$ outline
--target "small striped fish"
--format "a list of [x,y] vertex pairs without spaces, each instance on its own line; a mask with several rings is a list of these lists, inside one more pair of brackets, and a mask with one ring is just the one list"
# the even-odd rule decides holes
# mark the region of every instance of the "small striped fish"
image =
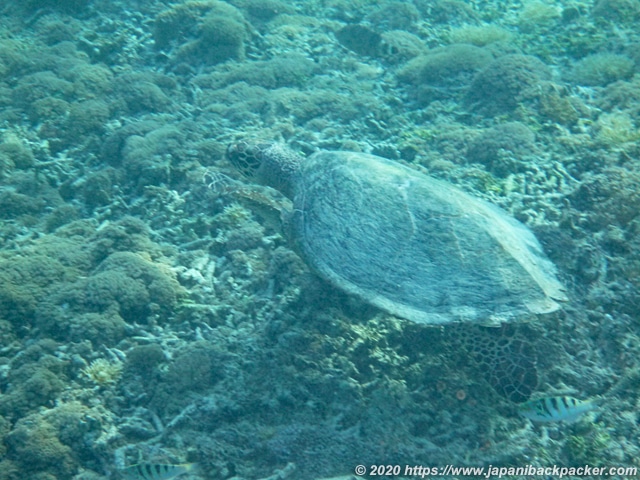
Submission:
[[593,410],[597,407],[597,403],[593,400],[582,401],[569,396],[551,396],[529,401],[523,404],[519,408],[519,413],[529,419],[538,422],[555,422],[559,421],[574,422],[582,415]]
[[121,471],[122,475],[125,480],[172,480],[185,473],[193,472],[198,468],[196,463],[174,465],[172,464],[139,464],[128,467]]

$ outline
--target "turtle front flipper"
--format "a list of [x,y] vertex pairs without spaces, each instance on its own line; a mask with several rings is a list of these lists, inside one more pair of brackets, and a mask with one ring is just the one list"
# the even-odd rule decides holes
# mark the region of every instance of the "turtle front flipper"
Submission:
[[211,190],[216,196],[230,196],[236,198],[240,198],[249,202],[252,210],[265,220],[267,224],[275,230],[280,230],[283,218],[288,217],[288,213],[291,208],[291,202],[277,192],[259,185],[248,185],[240,182],[220,172],[214,171],[207,171],[203,177],[203,181]]

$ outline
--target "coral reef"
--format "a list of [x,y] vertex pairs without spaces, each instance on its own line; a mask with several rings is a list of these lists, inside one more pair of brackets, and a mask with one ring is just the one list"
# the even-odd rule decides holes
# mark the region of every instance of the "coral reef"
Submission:
[[595,19],[606,20],[623,23],[632,23],[640,17],[640,2],[637,0],[596,0],[590,13]]
[[477,12],[473,10],[472,6],[463,0],[416,0],[414,3],[420,12],[424,15],[428,15],[434,22],[446,24],[450,25],[470,23],[478,21],[480,16]]
[[195,56],[202,55],[209,63],[218,63],[230,59],[241,59],[244,55],[244,49],[245,31],[243,23],[237,20],[234,20],[223,14],[216,12],[207,15],[203,20],[200,30],[201,37],[197,43],[193,45],[193,51],[186,54]]
[[51,355],[54,347],[50,342],[42,341],[24,350],[22,357],[10,365],[10,370],[5,380],[5,391],[0,400],[0,413],[6,418],[12,419],[20,418],[39,407],[51,407],[65,387],[66,379],[64,372],[65,366],[63,361]]
[[591,85],[602,86],[616,81],[629,79],[634,74],[634,62],[629,58],[623,55],[607,53],[600,53],[587,56],[579,61],[573,68],[570,74],[570,78],[577,83],[581,85]]
[[455,44],[449,46],[437,48],[414,60],[404,67],[400,75],[400,79],[409,79],[418,85],[424,82],[430,84],[444,86],[458,85],[467,83],[470,77],[478,70],[485,67],[492,59],[492,55],[488,51],[478,47],[462,44]]
[[115,361],[111,361],[104,359],[97,359],[93,361],[82,370],[82,374],[89,380],[97,385],[102,386],[115,383],[120,379],[122,368],[122,363]]
[[402,30],[394,30],[382,33],[382,39],[381,48],[382,50],[381,57],[391,64],[400,64],[405,62],[426,52],[426,47],[421,39],[417,36]]
[[30,14],[42,8],[53,8],[64,12],[79,13],[87,7],[89,0],[64,0],[60,1],[54,0],[28,0],[24,2],[23,7]]
[[0,144],[0,177],[4,176],[4,174],[9,173],[15,168],[20,169],[27,169],[34,166],[35,160],[32,150],[15,134],[5,133]]
[[411,3],[394,0],[386,2],[366,16],[366,20],[371,24],[381,30],[406,30],[410,31],[414,25],[420,18],[420,14],[417,8]]
[[68,293],[63,294],[64,301],[89,311],[106,312],[114,308],[125,321],[143,321],[151,314],[158,315],[174,306],[180,290],[179,286],[168,269],[153,263],[134,253],[128,252],[116,252],[107,257],[98,267],[94,274],[70,287]]
[[[0,469],[0,478],[103,480],[130,464],[200,462],[204,478],[315,478],[351,474],[355,459],[374,464],[492,465],[555,464],[631,465],[639,459],[637,409],[640,284],[640,162],[639,0],[597,0],[593,2],[420,0],[325,0],[212,0],[113,2],[103,0],[3,2],[0,35]],[[225,159],[226,145],[241,138],[286,142],[307,156],[320,148],[372,152],[419,169],[492,201],[530,225],[559,270],[571,298],[562,311],[507,330],[428,329],[389,317],[325,285],[310,272],[288,242],[277,211],[286,201],[274,194],[262,205],[261,194],[244,187]],[[591,418],[569,425],[532,426],[517,414],[515,401],[564,394],[605,400]],[[204,170],[213,178],[226,178],[228,188],[208,189]]]
[[361,55],[375,56],[378,55],[382,46],[382,36],[378,33],[365,26],[355,24],[353,25],[346,25],[336,32],[336,37],[341,44],[347,48]]
[[36,419],[27,417],[20,420],[7,438],[10,450],[10,457],[16,458],[23,472],[34,472],[46,470],[63,477],[69,477],[75,473],[72,451],[70,447],[61,443],[57,437],[55,430],[50,424],[33,421]]
[[621,146],[626,143],[640,141],[640,128],[636,126],[633,120],[629,114],[622,112],[608,114],[604,113],[598,119],[597,124],[598,130],[596,138],[601,142],[607,145],[614,146]]
[[166,360],[165,354],[161,346],[156,344],[150,345],[141,345],[133,348],[127,352],[126,361],[126,368],[134,370],[143,374],[148,374],[161,363]]
[[183,43],[191,36],[196,34],[198,21],[199,17],[206,13],[213,5],[213,2],[202,2],[192,1],[175,5],[175,6],[158,14],[155,19],[154,24],[153,36],[156,48],[160,49],[164,49],[175,46],[179,43]]
[[306,83],[314,71],[313,62],[303,55],[295,53],[291,54],[284,54],[276,58],[264,61],[256,61],[249,64],[242,64],[232,65],[223,71],[199,76],[196,81],[199,86],[218,89],[241,82],[251,85],[255,85],[270,89],[274,89],[286,87],[300,87]]
[[449,35],[449,40],[453,43],[467,43],[481,47],[498,42],[507,42],[512,38],[512,34],[507,30],[496,25],[468,26],[465,26],[452,29]]
[[483,132],[471,142],[467,151],[467,159],[471,162],[476,162],[484,165],[493,174],[502,177],[521,171],[526,167],[522,157],[534,154],[536,149],[535,144],[535,135],[527,126],[519,122],[508,122],[496,126]]
[[244,56],[245,42],[248,33],[245,24],[244,18],[239,10],[227,3],[219,1],[201,2],[194,1],[180,4],[158,15],[155,20],[154,37],[157,48],[168,49],[172,47],[176,50],[174,57],[175,61],[182,62],[186,61],[210,64],[215,64],[231,59],[241,60]]
[[172,125],[165,125],[151,131],[143,135],[129,135],[124,141],[120,151],[122,166],[129,177],[135,180],[136,186],[140,188],[147,185],[158,185],[170,183],[179,170],[176,160],[183,156],[183,142],[186,135],[180,129]]
[[171,100],[160,85],[166,77],[158,74],[152,74],[133,73],[120,76],[114,83],[120,94],[121,103],[124,103],[124,107],[130,114],[137,114],[145,112],[152,112],[156,113],[164,111],[171,104]]
[[561,16],[561,11],[557,6],[533,0],[525,2],[522,8],[519,12],[517,22],[521,30],[528,33],[543,31],[551,29],[555,27],[557,22]]
[[493,56],[488,50],[468,44],[454,44],[431,50],[425,54],[410,60],[398,73],[398,80],[411,86],[411,94],[425,104],[435,100],[444,99],[460,94],[462,87],[470,82],[476,72],[484,68],[491,63]]
[[59,283],[63,283],[72,280],[79,272],[67,268],[57,260],[44,255],[32,255],[25,257],[15,257],[11,259],[1,259],[0,264],[0,313],[2,318],[10,321],[17,326],[27,327],[33,320],[37,305],[57,287]]
[[551,75],[549,68],[536,57],[526,55],[514,54],[500,57],[494,60],[476,74],[470,87],[467,99],[489,113],[504,113],[512,111],[520,104],[535,97],[538,93],[538,89],[543,82],[550,79]]
[[294,8],[286,2],[279,0],[233,0],[235,1],[229,2],[238,8],[245,10],[252,19],[262,21],[269,21],[281,14],[289,14],[294,12]]

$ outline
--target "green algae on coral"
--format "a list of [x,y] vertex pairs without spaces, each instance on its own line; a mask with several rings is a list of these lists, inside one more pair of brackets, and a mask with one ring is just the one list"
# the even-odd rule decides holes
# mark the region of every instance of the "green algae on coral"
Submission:
[[27,257],[20,257],[16,256],[10,259],[0,259],[0,316],[18,326],[25,327],[32,323],[39,303],[57,288],[58,284],[72,280],[79,273],[73,269],[67,268],[54,258],[42,255],[35,254]]
[[469,80],[475,72],[484,68],[491,62],[493,56],[488,50],[468,44],[454,44],[434,49],[408,63],[398,74],[401,80],[413,82],[417,87],[424,83],[443,86],[456,86]]
[[603,113],[598,119],[596,124],[597,130],[596,139],[600,142],[606,145],[619,147],[631,142],[637,142],[640,138],[640,127],[634,121],[628,113],[624,112],[615,112],[611,113]]
[[[380,152],[492,197],[519,218],[529,222],[573,289],[573,301],[562,315],[529,325],[545,338],[528,337],[539,351],[540,384],[554,389],[566,385],[592,395],[604,392],[613,379],[638,366],[638,228],[638,112],[638,0],[598,0],[591,2],[421,0],[409,2],[240,0],[126,4],[97,0],[7,2],[0,27],[0,121],[17,141],[0,148],[1,206],[0,333],[3,337],[0,383],[0,478],[43,480],[69,478],[104,479],[115,461],[204,459],[208,478],[265,478],[296,462],[294,476],[308,478],[341,475],[353,452],[370,461],[416,462],[426,454],[436,463],[459,461],[477,464],[563,463],[626,464],[638,457],[637,432],[634,385],[617,393],[601,416],[618,435],[604,443],[596,430],[524,430],[511,405],[490,389],[474,356],[443,344],[444,331],[422,331],[361,306],[316,280],[252,204],[232,205],[228,197],[202,195],[201,165],[225,171],[224,148],[233,139],[260,130],[311,153],[314,147]],[[399,77],[407,62],[452,43],[474,44],[494,56],[514,53],[539,56],[557,75],[515,82],[515,101],[501,108],[489,98],[506,90],[496,81],[464,105],[462,100],[480,67],[459,75]],[[102,270],[101,263],[117,252],[133,253],[171,278],[175,267],[189,298],[150,292],[150,283],[123,266]],[[572,76],[572,68],[606,51],[635,61],[634,68],[587,83]],[[332,34],[346,25],[363,25],[382,37],[374,56],[349,54]],[[85,359],[127,357],[120,382],[99,388],[80,375]],[[193,339],[220,349],[194,355],[217,374],[202,388],[176,380],[188,367]],[[500,142],[498,125],[517,120],[535,131],[535,142]],[[90,278],[92,297],[105,293],[106,301],[83,302],[81,277]],[[40,283],[22,259],[31,257],[44,275]],[[36,448],[49,446],[56,455],[38,457]],[[207,51],[231,41],[225,55]],[[135,285],[128,296],[113,285]],[[47,256],[65,273],[56,277]],[[131,297],[138,291],[148,308]]]
[[551,79],[550,69],[541,61],[537,58],[532,56],[515,54],[499,57],[491,62],[482,70],[476,74],[468,92],[468,100],[475,104],[488,113],[502,113],[512,111],[521,103],[538,95],[540,83]]
[[58,475],[68,478],[75,473],[75,464],[72,451],[70,447],[61,443],[57,436],[55,428],[46,422],[34,422],[34,418],[26,417],[18,422],[7,438],[10,450],[9,456],[17,461],[23,472],[28,472],[32,475],[36,472],[45,470],[53,472]]
[[8,418],[19,418],[39,407],[49,406],[53,405],[68,381],[64,373],[66,366],[65,362],[51,355],[52,348],[48,345],[51,341],[41,341],[23,350],[21,358],[17,361],[12,362],[7,379],[10,385],[0,398],[0,414]]
[[242,59],[244,56],[244,43],[246,34],[244,24],[240,21],[228,17],[216,12],[208,15],[204,18],[200,28],[201,29],[199,41],[194,46],[194,54],[200,53],[210,63],[218,63],[230,59]]
[[0,178],[5,172],[9,173],[14,167],[20,169],[26,169],[32,167],[35,163],[35,159],[31,148],[15,134],[5,133],[0,144]]
[[166,315],[176,303],[181,288],[168,269],[157,265],[137,254],[129,252],[115,252],[102,262],[93,275],[79,281],[68,289],[68,293],[63,297],[74,306],[83,310],[104,313],[113,308],[128,322],[145,322],[150,315]]
[[245,42],[247,31],[242,13],[232,5],[217,1],[207,2],[188,2],[176,6],[162,13],[156,17],[154,36],[158,48],[175,47],[174,60],[208,64],[216,64],[231,59],[241,60],[244,56]]
[[623,55],[608,53],[598,53],[586,57],[580,60],[573,68],[568,78],[581,85],[596,86],[602,86],[616,81],[629,79],[634,74],[634,62],[628,57]]
[[508,42],[514,35],[507,30],[497,25],[491,24],[486,25],[476,26],[468,25],[452,29],[448,34],[448,38],[451,43],[468,43],[480,47],[499,42]]
[[150,344],[148,345],[141,345],[134,347],[127,352],[125,368],[132,370],[140,374],[149,374],[160,364],[167,360],[167,358],[161,346],[156,344]]
[[501,177],[524,170],[525,165],[521,158],[526,155],[532,155],[535,151],[535,135],[527,126],[519,122],[507,122],[487,130],[482,133],[471,142],[467,151],[467,160],[483,164],[489,171]]
[[596,19],[600,21],[604,20],[608,21],[617,22],[624,24],[633,24],[640,16],[640,2],[637,0],[596,0],[590,14]]
[[281,14],[292,13],[295,11],[294,7],[283,1],[279,0],[233,0],[230,3],[237,7],[246,11],[252,19],[257,19],[261,21],[269,21]]

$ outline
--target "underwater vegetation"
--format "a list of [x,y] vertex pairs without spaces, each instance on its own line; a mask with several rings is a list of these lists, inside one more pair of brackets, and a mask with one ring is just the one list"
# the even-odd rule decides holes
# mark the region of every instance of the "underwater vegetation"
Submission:
[[[198,462],[200,478],[313,480],[350,475],[356,463],[497,465],[550,464],[635,465],[640,455],[637,405],[640,285],[640,157],[639,2],[635,0],[469,2],[461,0],[364,1],[200,0],[182,1],[29,0],[2,4],[0,33],[0,480],[104,480],[136,465],[156,466],[160,475],[176,473],[168,467]],[[228,144],[250,138],[285,143],[308,157],[319,149],[373,153],[444,180],[500,206],[531,229],[557,267],[571,299],[561,311],[504,330],[426,329],[385,314],[329,286],[313,275],[290,245],[278,211],[286,200],[248,189],[224,156]],[[517,413],[524,401],[563,397],[607,399],[598,409],[573,423],[551,422],[540,428]],[[211,190],[204,180],[206,171],[235,187]]]
[[449,32],[449,39],[452,44],[460,43],[462,44],[466,43],[481,47],[495,43],[509,41],[512,37],[512,33],[505,29],[495,24],[486,24],[488,25],[474,26],[470,25],[454,28]]
[[628,113],[624,112],[609,113],[604,113],[598,117],[597,123],[598,129],[596,139],[604,144],[612,146],[620,146],[626,143],[640,140],[640,129]]
[[557,22],[561,17],[561,9],[557,6],[534,0],[525,2],[523,6],[518,12],[517,23],[520,30],[526,33],[531,33],[543,30],[549,30],[555,27]]
[[491,115],[502,113],[507,113],[515,108],[521,103],[536,97],[540,84],[551,78],[550,70],[542,61],[533,56],[517,54],[512,54],[498,57],[475,75],[469,89],[467,100],[477,105],[482,110]]
[[434,49],[411,61],[401,70],[399,75],[400,79],[414,83],[418,86],[425,84],[440,86],[453,86],[467,83],[472,75],[489,64],[493,57],[489,51],[472,45],[464,44],[454,44]]
[[629,23],[631,24],[639,18],[640,18],[640,3],[635,0],[595,0],[591,14],[598,20],[604,20],[623,23]]
[[225,2],[219,1],[210,2],[185,2],[162,12],[156,17],[154,25],[154,36],[155,44],[158,49],[171,49],[175,51],[173,58],[173,62],[183,62],[213,64],[219,63],[230,59],[242,59],[244,55],[245,39],[248,33],[245,26],[245,21],[239,10]]
[[122,370],[122,363],[115,361],[111,361],[104,359],[95,359],[81,371],[88,379],[98,385],[105,385],[115,383],[119,380]]
[[468,161],[483,164],[488,171],[499,177],[504,177],[510,174],[526,169],[526,165],[523,161],[527,156],[535,153],[536,149],[534,132],[525,125],[519,122],[507,122],[485,130],[470,142],[466,155]]
[[634,61],[625,55],[606,53],[599,53],[590,55],[578,61],[572,70],[570,76],[572,80],[581,85],[596,86],[603,86],[619,80],[628,80],[634,73]]

